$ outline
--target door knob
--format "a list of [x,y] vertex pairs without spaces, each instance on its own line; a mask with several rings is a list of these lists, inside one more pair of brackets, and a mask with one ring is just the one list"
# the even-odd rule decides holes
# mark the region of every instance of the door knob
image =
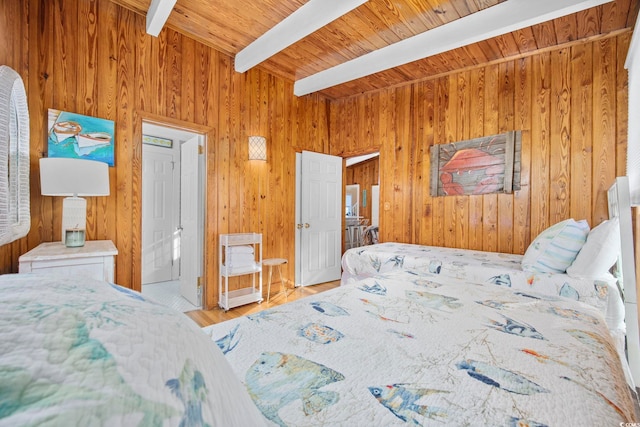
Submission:
[[305,228],[309,228],[311,226],[307,223],[305,223],[304,226]]

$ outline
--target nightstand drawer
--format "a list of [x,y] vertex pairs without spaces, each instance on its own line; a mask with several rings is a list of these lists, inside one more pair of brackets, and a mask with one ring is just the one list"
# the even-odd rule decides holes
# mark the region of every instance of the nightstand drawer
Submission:
[[52,274],[67,277],[86,277],[110,282],[114,281],[115,257],[117,250],[111,241],[87,241],[84,247],[68,248],[60,242],[44,243],[23,255],[19,259],[19,273],[25,273],[34,272]]

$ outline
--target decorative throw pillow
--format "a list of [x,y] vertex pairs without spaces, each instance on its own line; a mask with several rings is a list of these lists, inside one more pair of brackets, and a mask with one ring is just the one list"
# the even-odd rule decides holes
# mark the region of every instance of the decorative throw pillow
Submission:
[[590,231],[585,244],[580,251],[571,266],[567,268],[567,274],[576,278],[599,278],[607,275],[608,271],[616,261],[621,249],[619,222],[618,218],[614,218],[609,220],[604,221],[592,230]]
[[548,228],[538,235],[528,248],[522,260],[522,268],[526,271],[542,273],[565,273],[567,268],[572,264],[581,248],[583,247],[590,229],[586,220],[575,221],[574,219],[567,219]]

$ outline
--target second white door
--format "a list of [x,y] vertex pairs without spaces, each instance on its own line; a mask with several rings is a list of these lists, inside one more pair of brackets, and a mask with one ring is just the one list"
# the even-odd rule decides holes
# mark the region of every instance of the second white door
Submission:
[[296,264],[300,264],[300,275],[298,283],[303,286],[327,282],[339,279],[341,274],[341,254],[342,218],[345,214],[342,210],[342,158],[318,153],[303,151],[301,158],[301,170],[298,178],[300,183],[299,203],[300,211],[299,233],[297,253],[299,254]]
[[174,269],[173,254],[176,226],[178,218],[178,213],[173,202],[177,196],[176,177],[174,173],[175,160],[172,151],[165,148],[144,145],[143,149],[142,204],[143,226],[142,233],[142,284],[146,284],[173,280],[177,278],[178,268]]

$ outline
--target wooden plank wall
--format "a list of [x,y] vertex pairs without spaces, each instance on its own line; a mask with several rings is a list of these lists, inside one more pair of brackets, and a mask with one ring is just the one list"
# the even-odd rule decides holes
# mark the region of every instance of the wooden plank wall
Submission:
[[[39,196],[38,158],[45,155],[46,109],[55,108],[116,120],[116,166],[110,170],[112,196],[88,199],[88,239],[112,239],[118,247],[116,281],[135,290],[140,287],[140,140],[142,119],[159,119],[207,132],[207,168],[206,294],[209,307],[217,301],[217,237],[218,233],[256,231],[265,233],[265,256],[294,258],[295,151],[306,150],[349,156],[380,150],[381,202],[381,239],[456,247],[521,253],[541,230],[565,217],[586,218],[592,226],[607,217],[605,191],[616,175],[624,174],[627,130],[627,74],[623,67],[631,35],[630,31],[501,63],[486,65],[430,80],[333,102],[316,95],[294,98],[291,83],[255,69],[243,75],[233,72],[233,59],[168,29],[156,39],[145,34],[144,18],[104,0],[7,0],[0,3],[0,62],[16,69],[25,80],[31,117],[32,225],[28,237],[0,248],[0,273],[16,272],[19,255],[45,241],[60,239],[61,199]],[[514,129],[523,129],[523,188],[517,194],[430,198],[428,147]],[[268,163],[247,162],[246,137],[252,133],[268,137]],[[292,280],[293,262],[286,267],[285,278]]]
[[[370,147],[379,147],[381,186],[380,241],[393,241],[523,254],[533,238],[548,226],[566,218],[585,219],[594,227],[607,217],[606,191],[616,176],[625,174],[627,130],[627,72],[623,67],[631,36],[630,31],[608,37],[574,44],[505,62],[478,67],[409,85],[331,102],[331,153],[353,155],[370,151]],[[435,197],[429,196],[429,146],[510,131],[522,129],[522,189],[514,194]]]
[[[45,155],[46,111],[51,107],[116,121],[115,167],[110,169],[111,197],[88,198],[87,239],[112,239],[119,251],[116,262],[116,282],[135,289],[140,289],[141,119],[159,120],[207,133],[206,297],[207,306],[214,306],[217,300],[217,249],[219,233],[262,231],[264,238],[264,257],[294,258],[295,152],[303,149],[328,153],[328,100],[316,95],[295,98],[292,83],[257,70],[242,74],[235,73],[231,58],[166,28],[157,39],[145,34],[145,19],[109,1],[87,0],[7,0],[0,3],[0,62],[17,70],[25,81],[31,119],[31,231],[25,239],[0,247],[0,273],[18,272],[18,256],[42,242],[60,240],[61,198],[40,197],[38,159]],[[247,139],[248,135],[264,135],[268,142],[268,162],[247,162]],[[294,268],[292,261],[283,272],[286,278],[293,280]]]

